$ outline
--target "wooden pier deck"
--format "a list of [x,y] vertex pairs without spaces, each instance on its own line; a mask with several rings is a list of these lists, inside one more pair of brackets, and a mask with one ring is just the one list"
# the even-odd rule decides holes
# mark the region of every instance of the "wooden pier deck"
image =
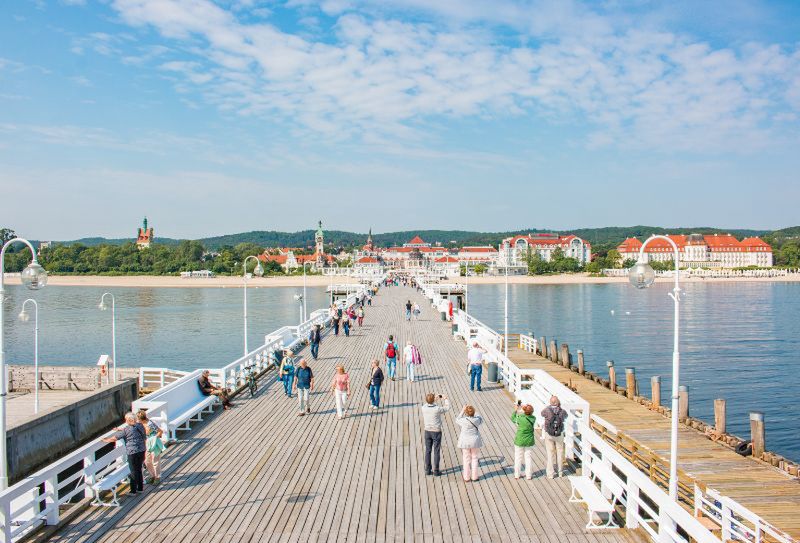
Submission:
[[[800,541],[800,483],[797,478],[765,464],[740,456],[729,448],[710,440],[698,431],[680,424],[679,431],[678,469],[702,485],[706,485],[733,499],[792,537]],[[516,346],[509,345],[509,358],[522,369],[534,368],[546,371],[563,383],[568,383],[577,388],[577,393],[591,404],[591,412],[614,426],[620,432],[641,446],[654,452],[668,467],[670,452],[670,419],[573,372],[566,368]]]
[[[535,480],[513,479],[513,427],[509,419],[514,404],[501,386],[485,384],[482,392],[470,393],[465,372],[466,345],[453,340],[450,329],[412,288],[383,288],[366,310],[365,327],[355,329],[349,338],[328,336],[322,340],[319,361],[310,361],[316,377],[312,416],[298,417],[296,400],[286,398],[272,373],[263,379],[257,397],[241,396],[232,411],[218,413],[196,427],[165,453],[163,483],[135,498],[123,494],[121,508],[88,508],[49,538],[54,542],[166,542],[175,543],[288,541],[500,541],[601,543],[646,541],[642,533],[625,530],[585,533],[586,511],[581,505],[568,503],[568,480],[543,477],[544,447],[537,443]],[[370,359],[382,356],[382,344],[391,332],[402,346],[408,338],[419,345],[424,359],[417,382],[386,381],[381,392],[381,410],[369,411],[366,384]],[[427,391],[448,395],[454,410],[446,416],[441,477],[425,477],[422,466],[422,426],[419,407]],[[485,418],[480,482],[465,484],[461,478],[455,416],[465,403],[472,403]],[[338,421],[329,388],[335,364],[344,363],[352,378],[349,418]],[[402,305],[408,299],[417,300],[423,309],[420,321],[405,322]]]

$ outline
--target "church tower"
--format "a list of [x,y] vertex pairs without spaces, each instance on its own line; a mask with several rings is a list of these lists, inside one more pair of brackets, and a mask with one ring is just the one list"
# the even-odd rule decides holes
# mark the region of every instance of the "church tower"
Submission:
[[315,234],[315,254],[317,258],[317,264],[322,265],[324,261],[324,234],[322,228],[322,223],[323,222],[319,221],[317,230]]
[[152,227],[148,227],[148,222],[146,217],[144,217],[143,224],[137,231],[137,239],[136,244],[139,249],[149,248],[150,244],[154,241],[154,230]]

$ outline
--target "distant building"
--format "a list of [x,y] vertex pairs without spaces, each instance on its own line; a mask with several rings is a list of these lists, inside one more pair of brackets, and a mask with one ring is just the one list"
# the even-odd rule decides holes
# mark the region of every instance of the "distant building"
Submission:
[[545,261],[551,261],[556,250],[560,249],[566,257],[574,258],[583,266],[591,261],[591,247],[590,243],[574,235],[565,235],[546,233],[535,233],[537,234],[519,235],[504,239],[500,245],[498,264],[498,268],[503,269],[508,266],[510,271],[527,273],[527,267],[528,257],[537,254]]
[[278,263],[287,272],[294,269],[298,269],[307,263],[311,263],[310,270],[318,271],[334,262],[335,260],[334,256],[324,253],[324,234],[322,230],[322,224],[320,220],[315,236],[315,252],[311,255],[295,254],[302,249],[296,248],[280,248],[277,250],[278,254],[269,254],[267,250],[263,254],[258,255],[258,259],[263,262],[272,261]]
[[208,270],[197,270],[195,271],[185,271],[180,273],[180,277],[185,279],[190,278],[212,278],[216,276],[212,271]]
[[146,217],[144,217],[142,226],[138,230],[136,244],[139,249],[149,248],[151,244],[154,240],[154,230],[152,227],[148,227],[148,222]]
[[457,258],[461,265],[472,267],[479,264],[485,265],[487,269],[496,265],[498,258],[498,250],[491,246],[466,246],[458,249]]
[[[771,246],[758,237],[745,238],[740,241],[730,234],[715,234],[711,235],[692,234],[688,235],[667,235],[678,247],[681,266],[693,268],[729,268],[753,266],[770,267],[774,264]],[[644,248],[648,261],[668,262],[674,260],[674,250],[671,244],[664,240],[654,240]],[[637,260],[643,242],[634,237],[626,239],[617,249],[623,260],[630,259]]]
[[449,251],[445,248],[440,246],[433,247],[432,244],[425,242],[420,236],[416,236],[401,247],[392,247],[381,250],[380,255],[385,262],[397,268],[421,268],[432,263],[435,260],[449,255]]

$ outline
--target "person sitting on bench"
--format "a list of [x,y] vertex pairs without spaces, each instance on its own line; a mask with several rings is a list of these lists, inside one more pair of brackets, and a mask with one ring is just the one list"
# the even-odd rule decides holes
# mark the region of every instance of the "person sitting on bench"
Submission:
[[223,410],[229,410],[232,406],[226,390],[212,384],[209,379],[210,371],[205,369],[198,381],[199,388],[204,396],[213,395],[218,396],[223,406]]

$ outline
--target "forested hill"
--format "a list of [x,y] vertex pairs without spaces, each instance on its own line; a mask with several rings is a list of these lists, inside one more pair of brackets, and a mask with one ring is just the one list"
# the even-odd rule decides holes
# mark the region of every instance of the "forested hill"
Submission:
[[[583,228],[564,231],[561,233],[573,233],[590,242],[596,249],[611,248],[622,242],[625,238],[634,236],[642,239],[657,233],[700,233],[704,234],[729,233],[738,237],[772,235],[768,230],[736,229],[721,229],[709,227],[691,227],[669,228],[641,225],[625,227]],[[484,232],[453,230],[423,230],[392,232],[372,235],[376,246],[385,247],[404,244],[417,234],[429,243],[440,243],[444,246],[487,245],[497,246],[502,239],[517,234],[544,232],[555,232],[552,230],[532,228],[506,232]],[[255,231],[204,238],[198,240],[208,249],[215,250],[225,246],[234,246],[240,243],[253,243],[263,247],[312,247],[314,242],[314,230],[306,230],[298,232]],[[368,234],[333,230],[325,232],[325,244],[337,247],[363,246]],[[132,240],[130,239],[109,239],[97,237],[69,241],[55,242],[59,244],[73,244],[78,243],[89,246],[107,244],[118,245]],[[793,227],[774,232],[781,237],[792,237],[800,235],[800,227]],[[169,245],[177,244],[180,240],[155,236],[158,243]]]

